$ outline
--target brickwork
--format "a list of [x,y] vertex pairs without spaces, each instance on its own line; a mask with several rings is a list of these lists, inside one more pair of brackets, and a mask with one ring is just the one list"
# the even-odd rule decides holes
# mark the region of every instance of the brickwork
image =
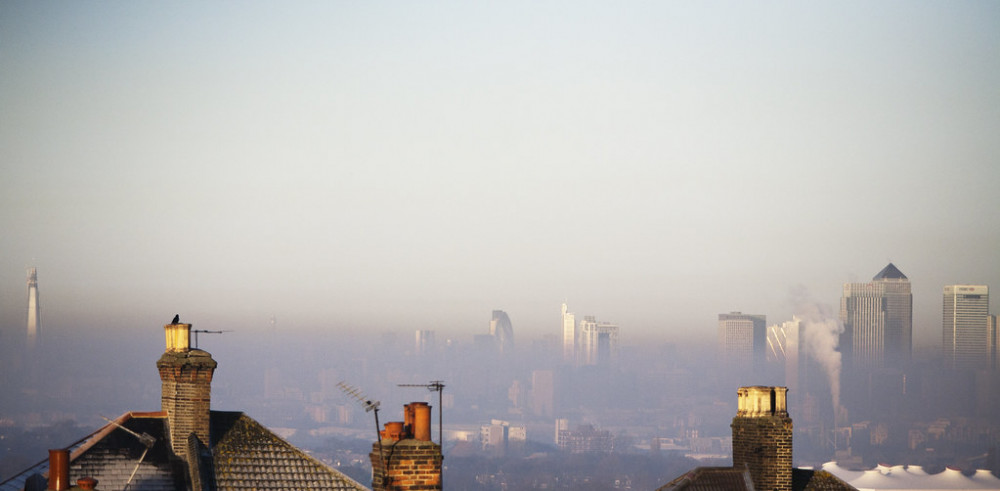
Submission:
[[193,432],[204,445],[208,446],[210,442],[209,424],[210,418],[211,382],[217,364],[208,352],[198,350],[177,352],[166,351],[156,364],[161,378],[161,396],[162,410],[167,413],[169,430],[168,437],[173,453],[183,458],[187,455],[188,436]]
[[774,388],[755,387],[740,389],[740,410],[731,425],[733,437],[733,463],[735,468],[749,470],[755,489],[765,491],[790,491],[792,487],[792,440],[793,428],[792,421],[785,410],[785,388],[778,387]]
[[405,439],[400,441],[383,440],[380,454],[379,443],[374,443],[370,457],[373,467],[373,478],[372,487],[373,491],[434,490],[442,490],[441,476],[443,457],[440,446],[432,442],[413,439]]

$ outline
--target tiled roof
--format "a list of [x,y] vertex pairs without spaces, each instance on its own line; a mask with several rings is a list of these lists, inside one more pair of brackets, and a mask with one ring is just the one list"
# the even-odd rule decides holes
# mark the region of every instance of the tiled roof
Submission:
[[733,467],[697,467],[658,489],[660,491],[684,490],[689,491],[754,491],[749,471],[745,470],[738,470]]
[[251,418],[240,412],[223,412],[213,411],[211,424],[213,445],[212,452],[214,466],[215,490],[258,490],[269,489],[326,490],[363,490],[368,489],[343,474],[327,466],[285,441]]
[[[240,412],[211,411],[212,451],[200,451],[200,460],[191,462],[197,466],[190,466],[172,454],[166,438],[166,413],[127,413],[92,434],[85,442],[74,444],[70,459],[70,482],[86,476],[99,480],[98,489],[124,489],[127,483],[130,490],[159,491],[187,490],[192,482],[199,490],[367,490],[364,486],[315,459],[279,437],[251,418]],[[0,491],[19,491],[31,487],[32,476],[47,476],[48,464],[46,460],[0,484]],[[151,436],[156,440],[148,449],[137,437],[122,427],[137,434]]]
[[[663,486],[657,491],[737,491],[741,490],[754,491],[749,471],[744,470],[740,471],[733,467],[698,467]],[[856,489],[840,479],[827,472],[792,468],[792,491],[857,491]]]
[[803,469],[793,468],[793,490],[798,491],[858,491],[852,486],[826,471],[820,470]]
[[138,489],[154,491],[167,491],[182,488],[186,480],[172,460],[165,434],[165,418],[161,416],[155,417],[131,417],[118,424],[140,435],[149,435],[156,439],[149,449],[134,435],[112,424],[107,427],[111,430],[104,435],[98,434],[94,441],[88,443],[80,454],[73,456],[70,466],[71,483],[85,475],[99,480],[99,489],[124,489],[127,483],[130,489]]

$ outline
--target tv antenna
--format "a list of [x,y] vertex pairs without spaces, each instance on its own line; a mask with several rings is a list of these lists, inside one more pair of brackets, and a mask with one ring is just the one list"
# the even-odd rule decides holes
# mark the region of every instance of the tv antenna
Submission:
[[194,333],[194,348],[198,350],[198,333],[215,334],[221,334],[227,332],[232,332],[232,330],[191,330],[192,333]]
[[145,448],[123,489],[128,490],[133,479],[150,448],[154,446],[156,438],[144,432],[140,434],[106,417],[100,416],[105,420],[120,429],[135,437]]
[[438,406],[439,410],[439,444],[443,452],[443,393],[444,383],[440,380],[435,380],[425,384],[396,384],[400,387],[422,387],[427,389],[432,392],[438,392],[439,398],[439,402]]
[[[380,405],[380,401],[375,401],[369,398],[365,395],[357,388],[343,381],[341,381],[336,384],[343,392],[356,400],[360,403],[366,412],[374,412],[375,425],[376,431],[376,440],[378,444],[380,458],[383,469],[387,469],[387,463],[385,462],[381,440],[380,425],[378,418],[378,412]],[[385,472],[382,477],[384,483],[387,474]],[[373,472],[375,471],[373,465]]]

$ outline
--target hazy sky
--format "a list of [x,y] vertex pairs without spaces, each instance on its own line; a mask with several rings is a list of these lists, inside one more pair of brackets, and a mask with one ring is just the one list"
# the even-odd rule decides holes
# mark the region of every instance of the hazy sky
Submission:
[[946,283],[984,283],[1000,289],[1000,2],[315,2],[0,2],[0,316],[9,340],[24,327],[25,266],[38,266],[44,324],[52,333],[96,324],[157,331],[174,313],[206,330],[265,325],[273,314],[283,329],[441,330],[457,336],[487,331],[492,308],[507,310],[519,339],[559,333],[559,307],[621,324],[624,342],[642,337],[714,340],[718,312],[765,313],[771,323],[789,319],[797,291],[835,307],[844,282],[868,280],[891,260],[913,281],[917,343],[940,344],[941,288]]

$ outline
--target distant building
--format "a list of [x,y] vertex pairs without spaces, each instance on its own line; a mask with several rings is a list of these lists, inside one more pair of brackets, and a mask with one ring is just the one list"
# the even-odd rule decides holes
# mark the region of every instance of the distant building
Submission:
[[867,283],[844,283],[840,315],[844,328],[839,344],[845,368],[857,370],[873,370],[885,368],[902,369],[909,363],[912,351],[912,294],[909,279],[899,270],[891,262]]
[[497,455],[505,455],[512,445],[523,445],[526,441],[526,427],[523,425],[513,425],[507,421],[493,419],[490,424],[480,426],[480,441],[482,450],[491,452]]
[[579,425],[575,430],[561,429],[557,429],[557,444],[562,451],[576,454],[585,453],[611,453],[614,449],[614,439],[610,431],[597,429],[592,425]]
[[531,407],[532,413],[536,416],[547,418],[551,418],[554,412],[554,398],[555,388],[554,373],[550,370],[536,370],[532,372],[531,399]]
[[944,287],[943,304],[943,343],[945,368],[954,369],[969,369],[984,370],[991,368],[993,354],[995,350],[994,341],[995,337],[990,331],[989,306],[989,291],[987,285],[950,285]]
[[721,356],[728,369],[743,374],[748,374],[761,367],[765,359],[767,337],[766,316],[736,312],[718,315],[718,341]]
[[27,321],[26,325],[27,331],[27,348],[29,353],[34,350],[41,330],[40,311],[40,306],[37,279],[37,272],[35,266],[27,269]]
[[573,313],[568,312],[567,304],[562,303],[562,314],[561,318],[562,322],[562,350],[563,362],[567,364],[576,364],[576,351],[577,335],[575,317]]
[[415,335],[415,355],[425,355],[430,353],[433,351],[435,344],[435,334],[433,330],[416,330]]
[[492,318],[490,322],[489,334],[495,338],[497,347],[500,353],[508,355],[513,352],[514,338],[511,321],[506,313],[501,310],[494,310],[492,313]]
[[767,347],[765,356],[769,366],[776,366],[782,373],[783,382],[792,394],[796,394],[799,388],[800,353],[799,345],[801,320],[793,317],[793,320],[767,327]]
[[594,316],[586,316],[584,320],[580,322],[580,362],[585,365],[607,365],[617,361],[619,345],[619,326],[604,322],[598,323]]

